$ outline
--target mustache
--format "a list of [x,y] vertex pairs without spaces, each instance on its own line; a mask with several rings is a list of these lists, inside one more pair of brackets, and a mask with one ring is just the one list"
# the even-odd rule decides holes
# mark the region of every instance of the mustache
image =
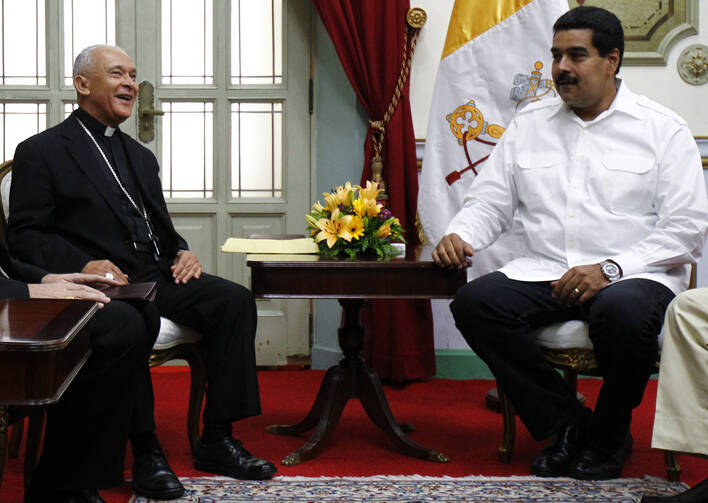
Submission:
[[562,73],[557,77],[556,81],[556,85],[571,84],[577,84],[579,80],[575,77],[568,73]]

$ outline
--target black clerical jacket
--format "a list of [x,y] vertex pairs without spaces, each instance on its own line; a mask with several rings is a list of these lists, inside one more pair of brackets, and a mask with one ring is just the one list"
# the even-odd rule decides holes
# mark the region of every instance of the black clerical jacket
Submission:
[[[127,274],[135,273],[140,265],[130,232],[126,214],[120,202],[121,193],[115,190],[115,181],[105,165],[96,154],[95,146],[78,123],[74,113],[62,123],[22,142],[16,149],[10,197],[10,214],[8,226],[8,240],[11,253],[20,260],[56,273],[80,272],[90,260],[110,259]],[[150,151],[128,136],[123,135],[126,154],[135,176],[143,201],[159,239],[163,261],[171,263],[180,249],[188,249],[186,242],[175,230],[168,214],[158,173],[159,167],[156,158]]]
[[[0,266],[5,274],[0,273],[0,298],[29,298],[29,293],[26,282],[33,283],[39,283],[46,272],[36,267],[21,263],[11,258],[4,243],[0,243]],[[5,277],[6,273],[10,278]]]

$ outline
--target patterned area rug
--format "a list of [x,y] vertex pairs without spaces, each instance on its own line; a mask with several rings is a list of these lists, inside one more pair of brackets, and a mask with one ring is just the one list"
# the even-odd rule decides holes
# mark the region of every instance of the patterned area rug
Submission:
[[[181,479],[187,490],[186,496],[172,503],[351,503],[361,502],[384,503],[463,502],[486,503],[534,503],[538,502],[569,503],[630,503],[638,501],[643,494],[671,495],[685,490],[686,486],[681,483],[670,483],[663,479],[651,477],[618,479],[607,481],[585,482],[567,478],[503,477],[467,477],[463,478],[410,476],[379,476],[336,478],[278,477],[268,482],[248,482],[219,477],[191,478]],[[130,500],[135,503],[144,503],[156,501],[140,497]]]

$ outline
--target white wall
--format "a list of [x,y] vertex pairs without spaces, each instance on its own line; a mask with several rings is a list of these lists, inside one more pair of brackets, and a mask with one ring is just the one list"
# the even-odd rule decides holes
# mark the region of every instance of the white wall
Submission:
[[[708,84],[693,86],[686,83],[680,78],[676,69],[677,59],[683,49],[690,45],[698,43],[708,45],[708,2],[702,1],[699,11],[699,27],[697,35],[684,38],[673,45],[668,55],[667,66],[628,66],[622,68],[620,75],[634,92],[646,95],[680,114],[687,122],[695,137],[708,137]],[[410,82],[410,97],[416,138],[424,140],[426,136],[428,118],[437,68],[440,59],[454,0],[414,0],[410,5],[421,7],[426,11],[428,19],[420,34],[412,63]],[[447,306],[448,301],[436,300],[433,304],[436,349],[469,349],[455,328]],[[705,247],[703,260],[698,263],[698,286],[708,286],[708,246]],[[708,172],[706,176],[708,187]]]

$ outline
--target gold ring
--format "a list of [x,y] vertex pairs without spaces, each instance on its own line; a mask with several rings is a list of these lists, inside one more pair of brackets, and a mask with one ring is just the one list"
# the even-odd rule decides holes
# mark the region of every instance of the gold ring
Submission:
[[574,288],[573,292],[577,294],[577,295],[581,295],[582,293],[581,289],[580,291],[577,287],[575,288]]
[[64,298],[64,299],[69,300],[74,300],[77,298],[74,296],[67,296],[65,297]]

